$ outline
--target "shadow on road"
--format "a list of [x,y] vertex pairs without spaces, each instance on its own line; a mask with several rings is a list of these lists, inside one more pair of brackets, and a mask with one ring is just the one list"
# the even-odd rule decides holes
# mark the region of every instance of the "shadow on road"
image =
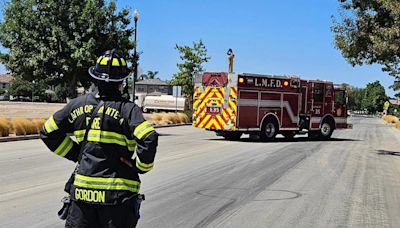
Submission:
[[174,134],[168,134],[162,133],[158,133],[159,136],[177,136]]
[[400,156],[400,152],[391,151],[381,150],[377,150],[378,153],[376,154],[381,155],[389,155],[396,156]]
[[[324,139],[310,139],[306,137],[302,137],[298,138],[289,139],[283,138],[276,138],[272,140],[268,141],[262,141],[258,139],[244,138],[239,139],[241,140],[235,140],[239,142],[256,143],[272,143],[291,142],[320,142],[324,141],[337,142],[347,142],[345,141],[352,142],[361,141],[363,140],[351,139],[336,138]],[[209,139],[205,139],[205,140],[214,141],[230,141],[223,138],[213,138]]]

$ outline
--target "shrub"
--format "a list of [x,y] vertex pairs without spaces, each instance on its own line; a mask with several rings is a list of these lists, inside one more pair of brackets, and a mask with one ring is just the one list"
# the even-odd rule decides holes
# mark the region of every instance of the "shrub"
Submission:
[[155,124],[159,124],[161,121],[163,117],[161,113],[153,113],[151,114],[152,122]]
[[27,119],[19,118],[17,119],[13,119],[12,124],[13,122],[13,127],[16,135],[25,135],[36,134],[38,133],[36,125],[31,121]]
[[188,115],[184,113],[177,113],[178,117],[180,123],[189,123],[190,121],[190,119]]
[[384,120],[389,123],[392,123],[393,124],[398,122],[400,120],[396,117],[391,115],[385,115],[384,117],[383,115],[383,120]]
[[32,121],[36,127],[36,132],[39,133],[43,126],[46,121],[45,119],[36,119],[32,120]]
[[179,119],[176,113],[163,113],[163,116],[162,121],[167,123],[168,124],[174,124],[179,122]]
[[8,120],[3,118],[0,118],[0,136],[3,137],[9,136],[10,132],[10,129]]

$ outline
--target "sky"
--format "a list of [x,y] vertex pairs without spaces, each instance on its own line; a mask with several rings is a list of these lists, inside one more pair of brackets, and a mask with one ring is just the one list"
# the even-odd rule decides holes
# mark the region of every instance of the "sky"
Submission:
[[[358,87],[365,87],[367,83],[378,80],[384,85],[388,95],[393,96],[394,92],[388,88],[393,82],[393,77],[381,71],[381,65],[353,67],[344,60],[339,50],[334,48],[334,36],[330,29],[333,15],[338,16],[339,3],[335,0],[229,0],[157,0],[117,0],[118,8],[127,7],[138,10],[140,15],[138,22],[138,51],[143,52],[140,58],[140,67],[145,71],[159,71],[158,76],[162,79],[170,79],[178,70],[176,65],[180,61],[178,51],[174,49],[175,45],[191,45],[195,41],[203,40],[211,60],[203,66],[208,71],[228,71],[228,62],[226,53],[229,48],[233,49],[235,56],[234,72],[282,75],[297,75],[304,79],[316,79],[332,81],[337,84],[346,83]],[[5,72],[4,66],[0,66],[0,74]]]

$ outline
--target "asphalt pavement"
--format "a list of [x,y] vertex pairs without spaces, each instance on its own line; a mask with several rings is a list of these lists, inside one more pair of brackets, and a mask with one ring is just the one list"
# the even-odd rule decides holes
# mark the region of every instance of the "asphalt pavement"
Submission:
[[[330,141],[311,141],[301,136],[289,141],[279,137],[275,141],[266,143],[243,138],[240,142],[226,141],[210,132],[188,126],[166,128],[157,130],[161,135],[154,170],[142,176],[142,192],[147,196],[142,205],[141,218],[138,227],[326,227],[400,227],[400,131],[376,118],[351,118],[354,129],[335,131]],[[41,141],[37,140],[0,143],[0,227],[63,227],[63,222],[55,215],[61,206],[60,200],[64,195],[63,186],[74,168],[74,164],[49,152]]]

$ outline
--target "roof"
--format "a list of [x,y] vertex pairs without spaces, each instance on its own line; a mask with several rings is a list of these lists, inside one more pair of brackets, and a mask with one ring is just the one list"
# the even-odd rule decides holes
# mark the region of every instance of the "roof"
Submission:
[[9,83],[14,79],[11,75],[7,74],[3,74],[5,75],[0,75],[0,83]]
[[168,83],[165,81],[163,81],[159,79],[146,79],[148,80],[144,80],[136,82],[136,85],[157,85],[168,86]]

